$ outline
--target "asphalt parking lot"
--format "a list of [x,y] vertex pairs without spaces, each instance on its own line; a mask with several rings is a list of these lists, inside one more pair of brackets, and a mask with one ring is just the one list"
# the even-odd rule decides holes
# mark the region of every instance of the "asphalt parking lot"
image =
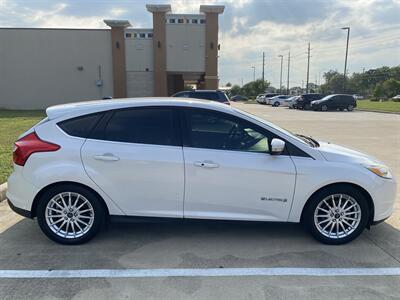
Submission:
[[[385,222],[365,232],[354,242],[341,246],[328,246],[315,242],[298,224],[223,223],[217,222],[192,222],[184,224],[167,223],[155,224],[113,224],[88,244],[70,247],[56,244],[48,240],[40,231],[35,221],[21,218],[10,211],[4,202],[0,204],[0,270],[68,270],[165,269],[296,268],[400,268],[400,191],[398,191],[395,214]],[[104,277],[92,278],[0,278],[0,298],[47,299],[69,298],[80,299],[96,298],[153,299],[167,298],[182,299],[228,299],[329,299],[333,298],[370,299],[400,299],[400,276],[285,276],[265,275],[261,276],[176,276],[127,278]],[[400,179],[400,115],[363,112],[320,112],[298,111],[254,104],[233,104],[235,106],[273,122],[289,130],[358,149],[373,155],[388,164]]]

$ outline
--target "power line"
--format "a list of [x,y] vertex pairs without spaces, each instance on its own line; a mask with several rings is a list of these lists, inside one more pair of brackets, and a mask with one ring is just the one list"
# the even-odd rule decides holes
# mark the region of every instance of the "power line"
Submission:
[[309,75],[310,59],[310,50],[311,52],[310,45],[310,41],[308,44],[307,58],[308,56],[307,63],[307,68],[306,85],[306,93],[310,92],[309,91]]

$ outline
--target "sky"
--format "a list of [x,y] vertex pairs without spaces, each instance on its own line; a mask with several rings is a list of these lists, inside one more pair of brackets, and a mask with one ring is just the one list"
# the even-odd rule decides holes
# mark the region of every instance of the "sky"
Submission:
[[225,5],[225,10],[219,19],[219,36],[221,48],[219,55],[219,73],[221,86],[229,82],[240,85],[253,79],[253,65],[256,78],[261,78],[262,64],[262,53],[265,52],[265,79],[271,82],[273,86],[279,86],[281,60],[277,55],[283,55],[283,81],[286,86],[288,63],[288,53],[291,52],[290,73],[290,87],[305,85],[307,65],[307,44],[311,44],[310,73],[310,82],[323,83],[323,73],[331,69],[343,72],[347,32],[341,27],[351,27],[348,60],[348,74],[383,66],[400,66],[400,0],[237,0],[215,1],[173,0],[169,1],[111,0],[0,0],[0,27],[107,28],[102,19],[127,19],[135,27],[152,28],[152,15],[145,9],[145,4],[171,4],[173,13],[198,13],[200,4],[212,4]]

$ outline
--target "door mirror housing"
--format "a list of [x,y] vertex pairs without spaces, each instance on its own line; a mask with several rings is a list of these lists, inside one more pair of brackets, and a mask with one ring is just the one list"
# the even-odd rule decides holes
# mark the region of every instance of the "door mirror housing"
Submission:
[[285,142],[282,140],[277,138],[273,138],[271,142],[271,150],[270,154],[273,155],[280,155],[284,150],[285,146]]

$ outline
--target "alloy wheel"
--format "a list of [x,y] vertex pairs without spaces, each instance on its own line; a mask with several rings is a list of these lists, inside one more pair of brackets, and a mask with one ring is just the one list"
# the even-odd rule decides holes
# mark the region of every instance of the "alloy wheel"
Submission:
[[326,105],[322,105],[321,110],[323,111],[327,111],[327,106]]
[[338,239],[346,237],[353,233],[358,227],[361,221],[361,217],[362,215],[360,206],[356,200],[350,196],[345,194],[334,194],[324,198],[317,206],[314,212],[314,225],[320,233],[326,237],[333,239]]
[[90,230],[94,223],[95,215],[93,207],[89,201],[81,194],[74,192],[65,192],[55,195],[46,205],[45,216],[46,224],[57,236],[68,239],[73,239],[78,238],[86,234]]

